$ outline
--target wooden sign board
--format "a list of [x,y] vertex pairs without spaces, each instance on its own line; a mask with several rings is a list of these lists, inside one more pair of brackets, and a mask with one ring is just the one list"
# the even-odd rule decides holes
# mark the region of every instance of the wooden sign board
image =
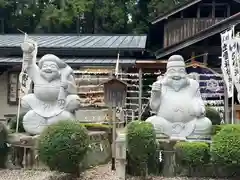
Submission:
[[126,102],[127,92],[127,84],[124,82],[115,78],[113,78],[111,79],[106,82],[102,84],[104,84],[104,100],[107,106],[112,107],[122,107],[124,106]]

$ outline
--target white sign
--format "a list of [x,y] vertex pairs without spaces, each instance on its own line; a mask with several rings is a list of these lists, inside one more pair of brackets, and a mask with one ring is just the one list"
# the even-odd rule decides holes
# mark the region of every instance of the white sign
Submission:
[[227,45],[228,50],[229,58],[232,62],[233,66],[232,68],[234,69],[232,71],[233,75],[233,82],[236,83],[236,79],[239,73],[239,69],[238,54],[237,56],[238,52],[238,43],[235,37],[234,39],[233,39],[230,41],[229,42],[228,47]]
[[229,50],[230,54],[229,52],[230,57],[233,61],[233,70],[234,68],[233,75],[233,81],[235,85],[238,92],[239,94],[240,92],[240,38],[236,38],[238,37],[234,38],[231,42],[229,46]]
[[[19,76],[20,87],[20,91],[19,96],[21,99],[24,95],[28,94],[31,88],[31,82],[32,82],[28,75],[26,71],[28,61],[25,61],[25,55],[23,55],[22,68],[22,70]],[[35,49],[32,53],[33,58],[33,62],[36,63],[37,51],[37,43],[31,39],[30,40],[26,34],[25,35],[24,41],[30,42],[34,44],[35,48]]]
[[234,74],[233,71],[233,63],[232,59],[230,59],[229,51],[229,47],[228,47],[231,40],[233,40],[234,36],[234,27],[230,28],[232,29],[226,31],[222,33],[221,34],[221,42],[222,54],[222,58],[221,69],[223,73],[223,77],[225,82],[228,94],[228,97],[232,97],[233,95],[233,80],[232,78]]

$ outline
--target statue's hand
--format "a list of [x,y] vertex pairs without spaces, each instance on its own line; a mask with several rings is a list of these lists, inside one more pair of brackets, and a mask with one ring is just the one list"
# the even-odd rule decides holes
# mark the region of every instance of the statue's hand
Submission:
[[162,85],[160,81],[157,81],[153,83],[152,87],[152,91],[161,91],[162,87]]
[[33,43],[29,41],[26,41],[21,44],[21,48],[24,53],[31,53],[35,50],[35,46],[34,43]]
[[64,81],[61,82],[61,87],[63,87],[65,89],[69,88],[68,87],[68,83]]
[[193,107],[195,112],[195,116],[198,117],[204,117],[206,113],[205,108],[205,106],[199,105],[201,106],[194,104],[193,103]]

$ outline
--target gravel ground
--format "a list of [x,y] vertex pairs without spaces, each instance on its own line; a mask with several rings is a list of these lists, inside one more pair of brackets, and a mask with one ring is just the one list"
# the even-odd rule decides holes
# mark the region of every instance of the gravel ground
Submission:
[[[45,171],[35,171],[25,170],[21,169],[23,170],[0,170],[0,180],[45,180],[50,179],[48,178],[54,175],[54,173],[53,172]],[[98,166],[88,170],[81,174],[81,177],[77,180],[119,180],[116,175],[116,171],[111,171],[111,164],[108,164],[104,165]],[[222,179],[202,178],[197,178],[177,177],[173,178],[157,177],[149,177],[148,180],[224,180]],[[135,177],[128,177],[127,180],[140,180],[139,178]]]
[[48,171],[37,171],[21,170],[0,170],[0,180],[45,180],[52,175],[53,175],[53,173]]
[[[105,165],[104,165],[96,167],[86,171],[87,172],[83,173],[81,178],[78,179],[80,180],[119,180],[116,175],[116,173],[115,171],[111,171],[111,165],[109,164]],[[179,177],[171,178],[161,177],[157,176],[159,177],[148,177],[148,180],[223,180],[225,179],[221,179],[203,178],[195,178]],[[140,178],[136,177],[128,177],[127,180],[140,180]]]

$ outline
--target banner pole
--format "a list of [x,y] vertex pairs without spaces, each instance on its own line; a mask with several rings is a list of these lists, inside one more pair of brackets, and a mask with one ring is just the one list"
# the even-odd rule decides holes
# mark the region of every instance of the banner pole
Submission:
[[[18,101],[17,116],[16,129],[16,133],[18,133],[19,129],[19,118],[20,114],[21,102],[21,96],[20,98],[21,88],[22,83],[20,81],[19,85],[20,84],[19,90],[20,92],[18,92]],[[20,74],[20,77],[23,72],[23,63],[22,61],[22,66]],[[23,34],[25,34],[24,38],[24,42],[25,42],[27,38],[27,34],[25,33]],[[18,80],[19,82],[19,77]],[[24,60],[24,57],[23,58]]]
[[232,105],[231,118],[231,124],[234,124],[234,108],[235,110],[234,105],[234,86],[233,84],[232,91]]

